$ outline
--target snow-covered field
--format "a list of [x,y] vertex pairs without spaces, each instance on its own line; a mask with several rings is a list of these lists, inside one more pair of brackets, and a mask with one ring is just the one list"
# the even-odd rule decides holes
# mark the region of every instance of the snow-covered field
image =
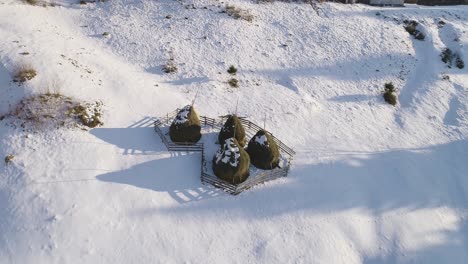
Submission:
[[[13,126],[11,116],[0,122],[0,158],[14,154],[13,162],[0,165],[0,263],[468,263],[468,69],[448,68],[440,59],[440,52],[448,46],[468,62],[468,6],[383,8],[362,5],[320,4],[315,8],[308,4],[275,2],[259,4],[245,0],[222,2],[215,0],[115,0],[78,6],[75,1],[61,0],[53,7],[31,6],[17,0],[0,0],[0,115],[8,114],[23,97],[53,90],[80,100],[104,102],[104,126],[86,131],[79,129],[46,129],[33,131]],[[262,125],[266,115],[266,128],[297,152],[289,177],[262,185],[234,197],[200,183],[199,154],[169,153],[151,127],[151,119],[190,103],[198,92],[195,108],[201,114],[213,117],[235,111],[251,120]],[[37,70],[37,77],[21,85],[11,82],[15,67],[26,63]],[[396,87],[400,102],[396,107],[386,104],[382,97],[384,83],[392,81]],[[237,20],[221,12],[227,3],[246,10],[253,16],[253,21]],[[427,38],[423,41],[415,40],[403,28],[404,19],[418,21]],[[226,81],[232,77],[225,71],[231,65],[238,67],[239,88],[231,88]],[[161,68],[171,57],[178,68],[177,73],[165,74]]]

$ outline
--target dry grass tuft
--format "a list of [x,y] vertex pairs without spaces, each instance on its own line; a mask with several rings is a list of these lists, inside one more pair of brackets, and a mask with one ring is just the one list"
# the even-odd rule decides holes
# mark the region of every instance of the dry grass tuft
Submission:
[[38,4],[38,0],[22,0],[25,2],[30,5],[37,5]]
[[13,81],[16,82],[21,83],[25,82],[34,78],[37,74],[36,70],[30,65],[25,64],[20,66],[15,70],[15,72],[13,77]]
[[226,5],[225,8],[225,12],[230,16],[236,19],[241,19],[245,20],[249,22],[252,22],[254,17],[253,16],[248,10],[240,9],[233,5]]
[[239,83],[237,79],[233,78],[232,78],[228,80],[228,84],[232,87],[235,88],[239,87]]
[[70,97],[57,93],[48,92],[23,99],[18,105],[14,111],[6,116],[11,119],[13,125],[18,125],[24,129],[35,130],[42,130],[62,128],[79,128],[83,129],[92,128],[103,125],[102,118],[102,102],[86,103],[77,101]]
[[12,154],[8,155],[7,155],[4,160],[6,164],[10,164],[13,160],[14,159],[14,155],[10,155]]
[[170,58],[162,68],[162,70],[166,73],[174,73],[178,71],[178,69],[175,63],[173,58]]

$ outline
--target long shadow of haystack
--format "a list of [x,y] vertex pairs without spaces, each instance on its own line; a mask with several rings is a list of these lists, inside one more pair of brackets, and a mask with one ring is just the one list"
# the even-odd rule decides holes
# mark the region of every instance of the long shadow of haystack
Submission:
[[[166,158],[158,159],[136,165],[128,169],[104,174],[97,176],[97,179],[106,182],[111,182],[128,185],[160,192],[166,192],[175,200],[180,203],[200,200],[217,196],[220,192],[211,188],[204,187],[201,183],[200,178],[200,160],[199,153],[177,153],[171,153],[171,158]],[[123,155],[147,155],[167,151],[159,136],[155,133],[153,123],[156,119],[152,117],[145,117],[126,128],[99,128],[91,130],[91,134],[111,144],[123,149]]]
[[183,155],[175,155],[169,158],[159,159],[139,164],[125,170],[108,173],[97,176],[98,181],[111,182],[128,185],[160,192],[166,192],[175,200],[180,203],[184,203],[201,200],[214,197],[220,194],[220,192],[203,186],[200,181],[200,160],[199,153]]
[[122,149],[124,155],[146,155],[165,150],[163,143],[162,145],[160,139],[154,131],[154,127],[153,124],[156,118],[152,117],[144,117],[144,118],[125,128],[96,128],[90,131],[90,133],[99,138]]

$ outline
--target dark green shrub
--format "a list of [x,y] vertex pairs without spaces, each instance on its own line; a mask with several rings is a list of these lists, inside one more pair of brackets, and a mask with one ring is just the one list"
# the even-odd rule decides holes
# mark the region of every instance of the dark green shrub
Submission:
[[415,39],[420,40],[424,40],[425,39],[425,35],[421,32],[418,32],[417,34],[416,32]]
[[25,2],[31,5],[36,5],[38,2],[38,0],[24,0]]
[[391,93],[395,92],[395,88],[392,82],[388,82],[390,83],[385,83],[384,88],[385,92],[391,92]]
[[240,85],[238,85],[238,80],[234,78],[232,78],[228,80],[228,83],[231,87],[236,88]]
[[463,60],[462,60],[460,56],[457,56],[455,63],[456,67],[460,69],[463,69],[465,65]]
[[405,23],[405,27],[404,27],[407,32],[411,35],[415,35],[415,34],[417,30],[416,28],[418,24],[416,21],[409,21],[405,20],[404,23]]
[[388,82],[390,83],[385,83],[384,88],[384,92],[383,96],[385,101],[390,104],[394,106],[397,104],[397,96],[393,93],[395,92],[395,88],[392,82]]
[[8,155],[7,155],[4,160],[6,164],[7,164],[11,163],[14,158],[14,155],[10,155],[12,154]]
[[405,26],[405,30],[416,39],[421,41],[425,39],[425,34],[419,31],[417,28],[419,24],[419,23],[413,20],[411,21],[405,20],[404,22]]
[[443,50],[441,54],[441,58],[443,62],[449,65],[449,67],[450,67],[453,60],[454,55],[451,49],[447,48]]
[[397,104],[397,98],[395,94],[389,92],[385,92],[384,95],[384,100],[388,103],[394,106]]
[[443,50],[440,56],[442,61],[447,64],[447,65],[450,69],[454,63],[456,67],[460,69],[463,69],[465,65],[464,66],[464,62],[461,57],[460,54],[456,53],[454,53],[451,49],[447,48]]
[[236,75],[237,71],[237,68],[235,66],[231,65],[228,69],[227,72],[232,75]]

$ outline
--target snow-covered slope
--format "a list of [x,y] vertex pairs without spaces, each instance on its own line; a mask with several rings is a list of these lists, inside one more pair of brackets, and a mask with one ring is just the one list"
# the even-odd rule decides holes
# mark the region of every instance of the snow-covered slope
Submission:
[[[0,158],[13,154],[13,163],[0,166],[0,263],[381,263],[468,263],[468,69],[448,68],[438,56],[447,46],[468,61],[468,6],[434,7],[377,8],[361,5],[319,4],[316,8],[308,4],[278,2],[259,4],[246,0],[228,1],[232,5],[249,11],[254,17],[252,22],[235,19],[222,12],[226,3],[213,0],[154,1],[118,0],[82,5],[69,1],[58,2],[55,7],[30,6],[14,0],[0,0],[0,112],[5,115],[25,96],[54,90],[81,100],[92,101],[101,100],[104,104],[104,126],[87,131],[64,129],[34,132],[12,127],[9,117],[0,122]],[[198,154],[169,153],[151,128],[153,118],[190,103],[198,92],[195,108],[203,115],[214,116],[234,111],[237,100],[239,114],[259,123],[267,116],[266,127],[297,152],[289,177],[265,184],[234,197],[200,184]],[[37,70],[37,77],[19,86],[11,81],[11,75],[20,64],[29,64]],[[400,103],[394,108],[384,102],[382,96],[383,84],[391,81],[396,85]],[[415,40],[403,28],[404,19],[418,21],[427,38],[423,41]],[[226,71],[231,64],[238,68],[239,88],[231,88],[226,82],[231,77]],[[167,75],[160,68],[171,58],[179,70]]]

